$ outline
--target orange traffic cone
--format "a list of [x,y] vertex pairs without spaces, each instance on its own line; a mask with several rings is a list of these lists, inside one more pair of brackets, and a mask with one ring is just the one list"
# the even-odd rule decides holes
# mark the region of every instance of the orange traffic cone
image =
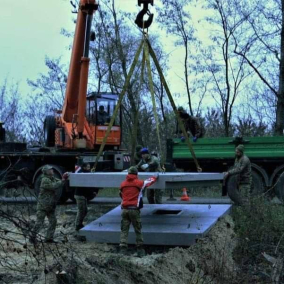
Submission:
[[185,188],[183,188],[183,193],[181,199],[181,201],[189,201],[190,199],[190,198],[187,194],[187,189]]

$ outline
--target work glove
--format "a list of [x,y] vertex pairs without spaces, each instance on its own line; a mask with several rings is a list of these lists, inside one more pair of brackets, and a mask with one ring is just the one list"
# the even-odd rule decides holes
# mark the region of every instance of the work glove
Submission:
[[142,170],[145,170],[149,168],[149,165],[147,164],[143,164],[141,167]]
[[69,174],[70,173],[66,172],[62,175],[62,180],[67,180],[69,178]]
[[193,142],[197,142],[198,137],[197,139],[197,137],[193,137],[192,140]]
[[224,179],[226,179],[229,175],[229,173],[228,172],[224,172],[223,175],[224,175]]
[[185,142],[185,137],[183,136],[180,138],[181,142]]
[[121,171],[123,172],[127,172],[129,170],[127,169],[123,170]]
[[157,179],[159,178],[159,173],[158,172],[153,176]]

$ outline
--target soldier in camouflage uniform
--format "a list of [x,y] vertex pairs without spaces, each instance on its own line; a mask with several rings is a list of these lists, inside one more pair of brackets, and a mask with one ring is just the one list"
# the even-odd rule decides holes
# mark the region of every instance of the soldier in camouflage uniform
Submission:
[[136,166],[141,160],[142,158],[142,156],[140,152],[143,147],[141,145],[137,145],[135,149],[134,160]]
[[252,185],[252,179],[251,164],[249,159],[244,153],[244,146],[240,144],[236,147],[235,152],[235,160],[234,167],[230,170],[228,172],[224,173],[224,178],[228,178],[228,177],[233,175],[237,175],[237,187],[236,187],[240,194],[245,198],[242,199],[246,200],[249,198]]
[[[194,143],[195,142],[196,142],[198,138],[202,138],[204,135],[204,130],[201,125],[199,120],[197,117],[191,116],[187,113],[185,111],[183,107],[179,107],[178,110],[179,115],[182,120],[184,124],[184,126],[187,132],[190,132],[193,137],[192,139]],[[182,133],[179,129],[178,122],[177,125],[177,133],[178,135],[182,135]]]
[[[146,172],[162,172],[162,170],[159,159],[155,156],[149,154],[149,150],[147,148],[143,148],[140,152],[142,156],[141,160],[137,165],[138,170]],[[159,189],[147,188],[147,197],[149,204],[162,204],[163,189]]]
[[57,202],[56,197],[56,191],[63,185],[63,181],[54,177],[53,168],[47,165],[42,168],[43,175],[40,186],[40,191],[38,199],[37,208],[37,212],[36,214],[37,218],[36,223],[32,231],[32,236],[31,234],[30,240],[32,243],[36,242],[36,235],[40,230],[44,222],[45,217],[47,216],[49,224],[46,234],[45,242],[53,242],[53,238],[56,227],[57,222],[55,213],[56,203]]
[[[93,188],[76,187],[74,196],[76,200],[77,206],[77,214],[75,222],[75,230],[78,231],[82,228],[84,227],[83,222],[83,221],[86,216],[88,212],[87,202],[88,198],[93,199],[90,197],[94,197],[94,192]],[[81,173],[86,173],[90,172],[91,168],[89,163],[85,163],[82,165],[82,169],[77,173],[83,172]]]

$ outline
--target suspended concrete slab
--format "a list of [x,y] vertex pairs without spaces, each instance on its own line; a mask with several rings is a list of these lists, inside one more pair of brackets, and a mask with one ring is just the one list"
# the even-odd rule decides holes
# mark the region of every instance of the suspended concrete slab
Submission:
[[[200,185],[200,186],[204,184],[208,185],[212,185],[217,182],[218,183],[223,180],[223,173],[191,173],[169,172],[159,173],[159,177],[156,183],[151,186],[153,188],[162,189],[178,187],[185,186],[192,184],[196,184]],[[70,186],[77,187],[88,187],[109,188],[120,187],[121,182],[125,180],[127,173],[125,172],[98,172],[96,173],[70,173],[69,179],[70,183]],[[138,173],[139,179],[144,180],[151,177],[157,173],[145,172]]]
[[[202,237],[207,234],[217,221],[221,217],[229,213],[231,205],[227,204],[214,204],[210,205],[198,204],[173,204],[151,205],[145,204],[143,209],[141,210],[142,228],[144,243],[148,245],[174,245],[187,246],[195,243],[197,239]],[[107,243],[118,244],[120,240],[121,208],[119,206],[86,226],[80,230],[79,234],[86,237],[87,241],[92,241],[100,243]],[[129,244],[135,244],[135,234],[132,225],[129,232]]]

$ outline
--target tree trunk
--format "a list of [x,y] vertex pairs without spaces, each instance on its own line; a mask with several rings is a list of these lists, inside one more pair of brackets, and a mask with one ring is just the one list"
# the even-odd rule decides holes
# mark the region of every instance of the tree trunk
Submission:
[[278,135],[283,136],[284,122],[284,0],[281,0],[282,19],[281,34],[281,52],[280,65],[279,82],[279,86],[277,102],[276,111],[276,119],[275,134]]

